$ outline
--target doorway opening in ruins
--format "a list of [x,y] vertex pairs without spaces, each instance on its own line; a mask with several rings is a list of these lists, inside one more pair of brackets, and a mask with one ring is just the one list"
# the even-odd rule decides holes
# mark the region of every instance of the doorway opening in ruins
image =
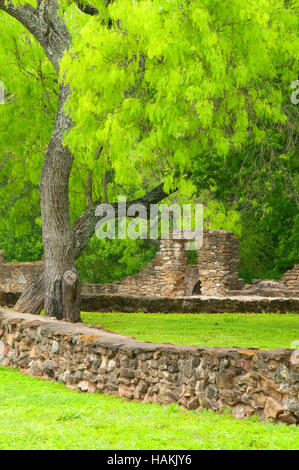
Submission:
[[185,243],[186,257],[187,266],[188,265],[197,265],[198,263],[198,249],[195,241],[189,241]]
[[194,286],[192,291],[192,295],[201,295],[201,282],[199,279]]

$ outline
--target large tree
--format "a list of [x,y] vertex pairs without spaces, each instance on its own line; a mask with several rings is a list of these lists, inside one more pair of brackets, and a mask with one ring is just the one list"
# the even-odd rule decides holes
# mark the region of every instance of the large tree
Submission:
[[[30,285],[16,305],[17,310],[39,313],[44,304],[46,315],[54,316],[59,319],[64,318],[73,321],[80,321],[80,287],[79,278],[74,261],[79,256],[93,234],[98,219],[95,215],[95,209],[97,202],[91,203],[71,229],[69,210],[69,181],[73,160],[73,156],[68,146],[63,144],[64,135],[72,128],[72,119],[65,114],[64,107],[65,102],[70,92],[69,86],[61,84],[59,88],[58,108],[53,131],[45,156],[41,175],[40,194],[45,260],[44,266]],[[58,14],[59,5],[56,1],[38,2],[36,9],[28,4],[15,6],[11,3],[1,2],[0,8],[21,22],[34,36],[41,45],[57,73],[59,75],[59,63],[71,43],[71,36],[64,22]],[[158,202],[166,196],[163,190],[163,185],[160,185],[143,197],[141,201],[147,205]],[[95,13],[98,11],[87,6],[88,13]]]
[[[39,42],[59,77],[59,93],[57,113],[53,131],[44,159],[41,177],[40,194],[45,262],[44,267],[22,296],[16,307],[22,311],[39,312],[44,302],[46,315],[78,321],[80,317],[80,284],[75,262],[94,232],[97,221],[92,190],[88,207],[71,227],[69,209],[69,181],[74,158],[85,158],[89,163],[91,177],[96,167],[100,176],[104,178],[107,171],[113,172],[115,180],[128,185],[141,185],[142,191],[136,200],[147,205],[158,202],[178,187],[192,191],[193,187],[188,178],[195,166],[203,169],[200,184],[204,187],[214,184],[209,168],[226,163],[232,149],[242,147],[249,134],[256,139],[261,139],[261,118],[265,116],[269,122],[285,121],[287,117],[281,109],[282,88],[293,79],[298,49],[294,46],[298,20],[293,3],[268,0],[253,2],[231,0],[227,9],[223,10],[220,0],[185,1],[171,0],[98,2],[95,6],[77,2],[75,7],[90,18],[87,22],[75,14],[74,26],[67,6],[54,0],[38,1],[36,5],[12,3],[0,0],[0,9],[17,19]],[[153,177],[155,173],[162,182],[146,194],[141,181],[147,171]]]

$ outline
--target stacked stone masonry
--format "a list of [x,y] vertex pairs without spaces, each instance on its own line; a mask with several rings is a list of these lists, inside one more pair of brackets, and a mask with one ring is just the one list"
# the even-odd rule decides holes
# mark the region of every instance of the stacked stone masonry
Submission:
[[48,380],[61,381],[68,387],[86,392],[97,392],[116,395],[132,400],[144,402],[167,404],[176,403],[192,410],[203,407],[218,411],[229,408],[236,417],[244,417],[256,414],[261,417],[289,424],[299,424],[299,352],[295,350],[283,349],[265,351],[256,349],[237,349],[187,347],[146,343],[80,324],[73,324],[15,312],[0,309],[0,364],[4,366],[17,367],[24,373]]
[[268,279],[270,280],[264,280],[256,279],[252,280],[252,284],[246,284],[242,290],[234,290],[230,292],[234,295],[257,295],[267,297],[299,297],[299,266],[297,263],[294,268],[286,272],[279,281]]
[[126,277],[123,281],[107,284],[88,284],[83,286],[83,294],[94,293],[128,295],[161,296],[175,296],[184,295],[185,289],[185,274],[187,263],[187,256],[185,248],[185,240],[179,240],[167,239],[161,241],[160,248],[154,260],[142,269],[138,274]]
[[43,263],[40,261],[32,263],[28,262],[7,262],[4,257],[2,251],[0,251],[0,290],[5,291],[18,292],[22,292],[41,267]]
[[[129,313],[136,312],[142,312],[153,313],[157,312],[172,313],[223,313],[227,312],[236,313],[278,313],[299,312],[299,298],[285,297],[273,297],[248,296],[214,297],[204,296],[178,297],[156,296],[152,297],[148,296],[136,296],[112,294],[83,294],[81,297],[81,307],[82,311],[91,312],[125,312]],[[0,306],[14,307],[21,293],[0,291]]]
[[198,251],[198,263],[192,266],[187,264],[187,260],[186,239],[177,239],[178,233],[170,234],[170,239],[160,241],[160,249],[155,259],[144,268],[137,275],[127,277],[122,282],[98,285],[90,284],[84,286],[83,294],[107,294],[112,293],[122,295],[165,296],[188,296],[193,294],[193,290],[198,281],[200,281],[200,295],[224,295],[233,289],[241,289],[244,284],[242,280],[238,278],[239,248],[239,241],[232,232],[217,230],[203,230],[203,242]]
[[[170,234],[170,239],[161,240],[160,248],[155,258],[136,275],[126,277],[122,281],[106,284],[82,284],[82,295],[106,294],[154,297],[152,296],[177,297],[196,295],[209,296],[259,296],[266,297],[289,298],[299,297],[299,265],[296,265],[283,276],[280,281],[270,280],[253,280],[251,284],[244,284],[243,280],[238,277],[239,257],[239,241],[232,232],[217,230],[203,230],[203,242],[198,251],[198,262],[194,265],[187,265],[186,239],[177,239],[177,233]],[[5,261],[0,251],[0,291],[21,293],[29,282],[41,267],[42,262],[30,263],[9,263]]]

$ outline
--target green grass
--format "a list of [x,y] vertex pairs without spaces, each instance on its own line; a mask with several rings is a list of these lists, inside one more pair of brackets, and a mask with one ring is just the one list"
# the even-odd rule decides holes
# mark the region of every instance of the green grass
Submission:
[[299,339],[299,314],[293,314],[178,314],[110,313],[82,313],[82,320],[86,323],[93,325],[101,325],[106,329],[129,336],[133,336],[140,340],[158,343],[169,343],[185,345],[231,347],[237,346],[242,347],[254,347],[263,349],[290,348],[292,342]]
[[0,449],[143,449],[185,449],[299,449],[299,428],[282,424],[258,423],[256,417],[239,420],[228,414],[221,415],[208,410],[184,411],[175,405],[164,406],[131,402],[116,397],[97,394],[85,394],[67,389],[64,385],[22,375],[14,369],[0,367]]

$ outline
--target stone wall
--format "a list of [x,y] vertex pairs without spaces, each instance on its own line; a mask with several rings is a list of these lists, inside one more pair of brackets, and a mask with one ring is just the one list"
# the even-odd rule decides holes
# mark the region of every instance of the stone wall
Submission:
[[[126,296],[154,296],[175,297],[195,295],[214,296],[236,296],[289,297],[299,297],[299,265],[296,265],[282,277],[280,281],[270,280],[253,280],[251,284],[244,285],[243,280],[238,278],[239,251],[239,241],[230,231],[212,230],[203,230],[203,244],[198,250],[198,263],[194,265],[187,265],[186,240],[175,238],[177,234],[172,234],[170,239],[161,240],[160,248],[155,258],[136,275],[126,277],[122,281],[105,284],[83,284],[82,289],[83,295],[112,294]],[[4,260],[2,253],[0,251],[0,291],[4,292],[21,293],[43,263],[10,263]]]
[[108,284],[87,284],[83,285],[82,292],[85,294],[107,294],[130,295],[155,296],[175,296],[184,295],[185,287],[185,272],[187,264],[187,257],[184,245],[185,245],[185,240],[178,240],[169,239],[161,241],[159,250],[154,260],[142,269],[138,274],[124,278],[122,281]]
[[173,296],[192,295],[195,284],[200,280],[201,288],[200,294],[207,295],[224,295],[232,289],[241,289],[244,284],[242,280],[238,278],[239,248],[239,241],[232,232],[217,230],[203,230],[203,244],[198,250],[198,264],[187,266],[187,253],[185,248],[186,240],[174,238],[178,234],[171,234],[171,240],[161,240],[160,249],[155,259],[144,268],[136,275],[128,277],[121,281],[108,284],[89,284],[83,286],[83,294],[108,294],[154,296]]
[[299,264],[298,264],[294,266],[294,268],[286,272],[281,279],[281,281],[284,285],[287,290],[291,293],[295,291],[299,294]]
[[[138,274],[124,278],[122,281],[118,282],[103,284],[82,284],[82,290],[83,294],[101,293],[127,295],[146,295],[169,296],[184,295],[185,283],[185,272],[187,261],[186,253],[183,240],[176,240],[170,239],[161,241],[160,248],[154,260],[142,269]],[[0,291],[23,292],[27,284],[34,276],[42,264],[42,262],[30,263],[17,263],[5,261],[0,251]]]
[[224,313],[228,312],[235,313],[299,313],[299,298],[275,298],[254,296],[210,297],[205,296],[193,297],[163,297],[137,296],[102,294],[82,295],[82,311],[91,312],[128,312],[126,313],[139,312],[154,313],[158,312],[169,313]]
[[42,261],[31,263],[33,262],[8,262],[4,259],[2,250],[0,253],[0,287],[2,291],[22,292],[26,286],[36,274],[42,265]]
[[282,277],[279,281],[270,279],[263,280],[257,279],[253,279],[251,284],[247,284],[240,290],[235,290],[231,291],[232,294],[237,295],[244,295],[249,296],[256,295],[266,297],[299,297],[299,266],[298,264],[292,269],[287,271]]
[[201,293],[204,295],[215,295],[224,294],[233,289],[239,289],[243,287],[243,281],[238,279],[239,257],[239,241],[232,232],[228,231],[214,230],[204,230],[202,247],[198,251],[198,261],[199,279],[201,282]]
[[[82,311],[91,312],[125,312],[130,313],[137,312],[157,313],[155,312],[174,313],[227,313],[225,312],[238,313],[299,313],[299,298],[285,297],[277,297],[273,298],[269,297],[252,296],[223,296],[219,297],[197,296],[184,297],[148,296],[136,296],[113,294],[88,294],[84,293],[81,298],[81,307]],[[0,306],[13,307],[16,303],[21,293],[0,291]]]
[[186,347],[169,345],[145,343],[84,325],[66,323],[19,313],[0,309],[0,365],[20,368],[21,372],[49,380],[61,381],[70,388],[88,392],[97,392],[117,395],[132,400],[164,404],[177,403],[189,409],[197,409],[205,407],[215,411],[230,408],[236,417],[245,417],[253,414],[291,424],[299,423],[299,352],[288,349],[269,350]]

